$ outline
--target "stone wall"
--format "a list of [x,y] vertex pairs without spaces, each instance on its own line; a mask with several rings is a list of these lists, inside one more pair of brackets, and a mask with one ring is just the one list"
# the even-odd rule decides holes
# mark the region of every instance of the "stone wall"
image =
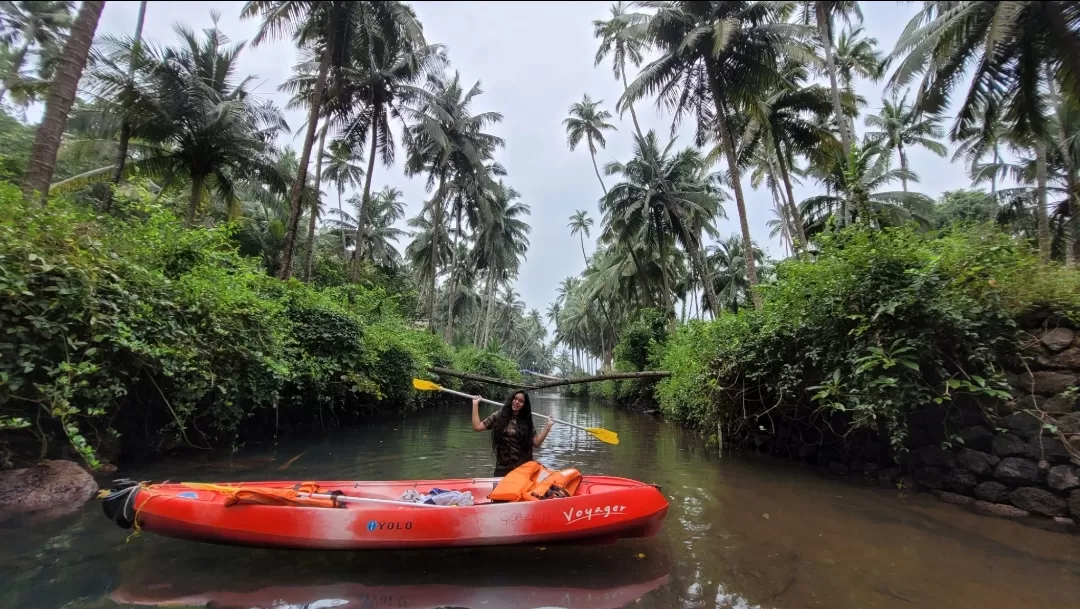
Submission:
[[1080,522],[1080,333],[1063,320],[1045,313],[1031,315],[1021,320],[1026,354],[1022,360],[1005,363],[1014,400],[997,406],[997,412],[988,417],[981,412],[968,415],[956,434],[959,438],[949,450],[937,443],[913,450],[913,477],[918,486],[935,492],[946,502],[968,506],[981,513],[1014,518],[1031,517],[1052,519],[1068,527]]

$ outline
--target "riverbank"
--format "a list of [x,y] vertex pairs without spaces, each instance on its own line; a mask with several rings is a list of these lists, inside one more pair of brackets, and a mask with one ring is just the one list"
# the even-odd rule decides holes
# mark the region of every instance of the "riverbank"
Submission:
[[[370,267],[356,284],[323,277],[309,283],[271,278],[258,260],[240,254],[235,224],[190,229],[146,193],[133,199],[118,196],[111,216],[59,198],[42,207],[24,202],[16,186],[0,182],[0,392],[0,467],[27,466],[45,458],[74,459],[94,471],[111,464],[175,452],[239,447],[250,441],[278,437],[294,431],[354,425],[374,416],[415,411],[433,404],[438,394],[414,392],[410,379],[429,376],[428,367],[439,366],[518,379],[517,365],[499,354],[448,346],[442,338],[412,324],[418,300],[415,290]],[[456,378],[435,378],[449,388],[463,387]]]
[[984,514],[1038,520],[1075,531],[1080,514],[1080,272],[1039,261],[1029,245],[986,226],[955,227],[937,236],[904,229],[865,231],[855,228],[823,239],[814,260],[787,260],[778,267],[775,281],[760,288],[765,307],[724,313],[711,322],[693,320],[672,330],[645,318],[632,344],[620,345],[614,368],[668,370],[671,376],[658,382],[630,382],[592,389],[591,394],[644,410],[658,408],[665,418],[700,431],[717,448],[754,450],[816,465],[835,475],[890,487],[920,488]]

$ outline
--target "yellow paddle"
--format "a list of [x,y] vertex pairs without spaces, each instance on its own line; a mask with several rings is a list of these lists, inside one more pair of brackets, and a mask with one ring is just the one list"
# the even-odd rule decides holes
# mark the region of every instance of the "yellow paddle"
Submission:
[[[585,427],[566,422],[534,411],[532,414],[549,419],[561,424],[580,429],[589,433],[599,440],[605,443],[615,445],[619,443],[618,437],[616,433],[607,429],[591,427]],[[435,383],[421,379],[413,378],[413,384],[414,388],[421,391],[440,391],[470,399],[474,398],[475,396],[442,387]],[[484,398],[480,398],[481,401],[501,407],[503,404]]]

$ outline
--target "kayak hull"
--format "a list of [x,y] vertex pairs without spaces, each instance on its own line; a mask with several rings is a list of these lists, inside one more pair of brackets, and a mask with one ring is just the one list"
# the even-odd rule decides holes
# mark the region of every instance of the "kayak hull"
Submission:
[[[158,484],[136,488],[132,498],[136,525],[143,530],[170,537],[212,543],[266,548],[338,550],[446,548],[551,543],[613,543],[620,539],[653,536],[659,531],[669,505],[657,487],[628,479],[605,476],[587,476],[573,497],[509,503],[492,503],[485,499],[498,482],[499,478],[379,482],[329,481],[316,482],[322,494],[340,490],[346,497],[378,501],[350,501],[337,508],[243,503],[228,505],[224,494],[192,484]],[[395,501],[409,488],[423,494],[434,488],[471,492],[477,503],[471,506],[429,507]],[[227,486],[291,489],[297,482],[238,482]]]

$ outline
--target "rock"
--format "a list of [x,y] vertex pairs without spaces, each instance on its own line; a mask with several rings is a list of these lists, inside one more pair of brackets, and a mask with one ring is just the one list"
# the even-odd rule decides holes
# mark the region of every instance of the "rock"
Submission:
[[1066,508],[1066,501],[1044,489],[1035,487],[1023,487],[1014,490],[1009,495],[1010,502],[1017,507],[1032,513],[1050,517],[1064,515]]
[[1070,387],[1077,383],[1078,379],[1077,375],[1073,373],[1054,371],[1037,371],[1032,374],[1032,390],[1034,393],[1046,396],[1053,396],[1061,393],[1065,391]]
[[943,488],[944,484],[942,475],[940,469],[936,467],[931,466],[929,467],[920,467],[915,470],[914,474],[914,478],[917,484],[926,488],[935,490]]
[[1072,435],[1068,440],[1069,445],[1074,453],[1080,453],[1080,435]]
[[829,469],[834,473],[841,475],[846,475],[850,472],[850,468],[846,465],[837,461],[832,461],[829,465]]
[[1021,396],[1016,402],[1015,409],[1024,410],[1034,410],[1043,409],[1045,403],[1047,398],[1037,395],[1027,394]]
[[915,451],[916,462],[921,465],[950,468],[956,466],[956,458],[953,453],[940,447],[941,446],[925,446],[921,447]]
[[943,479],[944,487],[950,491],[957,493],[970,493],[978,482],[977,478],[972,472],[962,469],[953,469],[946,474]]
[[1004,434],[993,437],[992,445],[992,449],[995,455],[1002,457],[1016,456],[1026,454],[1027,450],[1023,441],[1018,437],[1012,434]]
[[1055,420],[1054,424],[1060,432],[1066,435],[1075,434],[1080,434],[1080,412],[1076,412],[1055,417]]
[[1010,518],[1022,518],[1031,515],[1027,511],[1010,505],[990,503],[982,501],[977,501],[973,504],[976,512],[987,515]]
[[800,459],[806,460],[816,455],[818,447],[813,444],[804,444],[798,447],[798,455]]
[[1064,350],[1069,347],[1076,338],[1076,333],[1071,329],[1062,327],[1058,327],[1048,331],[1040,338],[1040,342],[1044,345],[1051,351],[1056,353]]
[[1040,365],[1051,368],[1064,369],[1071,369],[1073,370],[1080,369],[1080,346],[1073,347],[1055,355],[1040,355],[1035,359]]
[[1021,436],[1028,437],[1032,435],[1036,435],[1042,427],[1042,422],[1030,414],[1023,412],[1016,412],[1000,420],[1000,426]]
[[966,448],[972,449],[976,451],[987,452],[991,451],[991,444],[993,436],[992,432],[984,426],[972,426],[961,430],[958,434]]
[[1073,518],[1080,519],[1080,490],[1074,490],[1069,494],[1068,505],[1069,513]]
[[1009,457],[1002,460],[995,469],[994,474],[995,478],[1007,484],[1014,486],[1021,486],[1037,483],[1039,476],[1038,466],[1032,461],[1025,459],[1013,457]]
[[938,498],[944,502],[955,505],[970,505],[974,500],[970,497],[954,493],[942,491],[937,494]]
[[1033,438],[1027,442],[1025,454],[1030,458],[1039,459],[1045,459],[1053,461],[1067,461],[1070,456],[1063,443],[1056,438],[1045,436]]
[[991,481],[978,484],[974,491],[976,497],[981,500],[992,503],[999,503],[1007,499],[1009,491],[1008,487],[998,482]]
[[1070,529],[1076,525],[1076,523],[1073,519],[1069,518],[1061,517],[1054,517],[1053,519],[1054,523],[1065,528]]
[[902,473],[901,469],[897,467],[882,469],[878,475],[878,482],[887,487],[894,485],[897,480],[901,477]]
[[975,450],[964,448],[959,451],[957,458],[959,465],[965,469],[978,475],[989,475],[1000,461],[999,457]]
[[0,521],[17,516],[28,516],[38,521],[60,517],[75,512],[97,492],[98,487],[93,477],[75,462],[57,460],[46,460],[33,467],[0,472]]
[[1047,479],[1047,483],[1050,488],[1057,491],[1067,491],[1076,488],[1080,488],[1080,480],[1070,465],[1059,465],[1050,469]]
[[867,462],[864,466],[863,470],[863,474],[867,477],[872,478],[876,478],[881,467],[875,462]]
[[1073,412],[1076,408],[1079,402],[1077,396],[1063,393],[1046,400],[1042,403],[1042,410],[1051,414],[1068,414]]

